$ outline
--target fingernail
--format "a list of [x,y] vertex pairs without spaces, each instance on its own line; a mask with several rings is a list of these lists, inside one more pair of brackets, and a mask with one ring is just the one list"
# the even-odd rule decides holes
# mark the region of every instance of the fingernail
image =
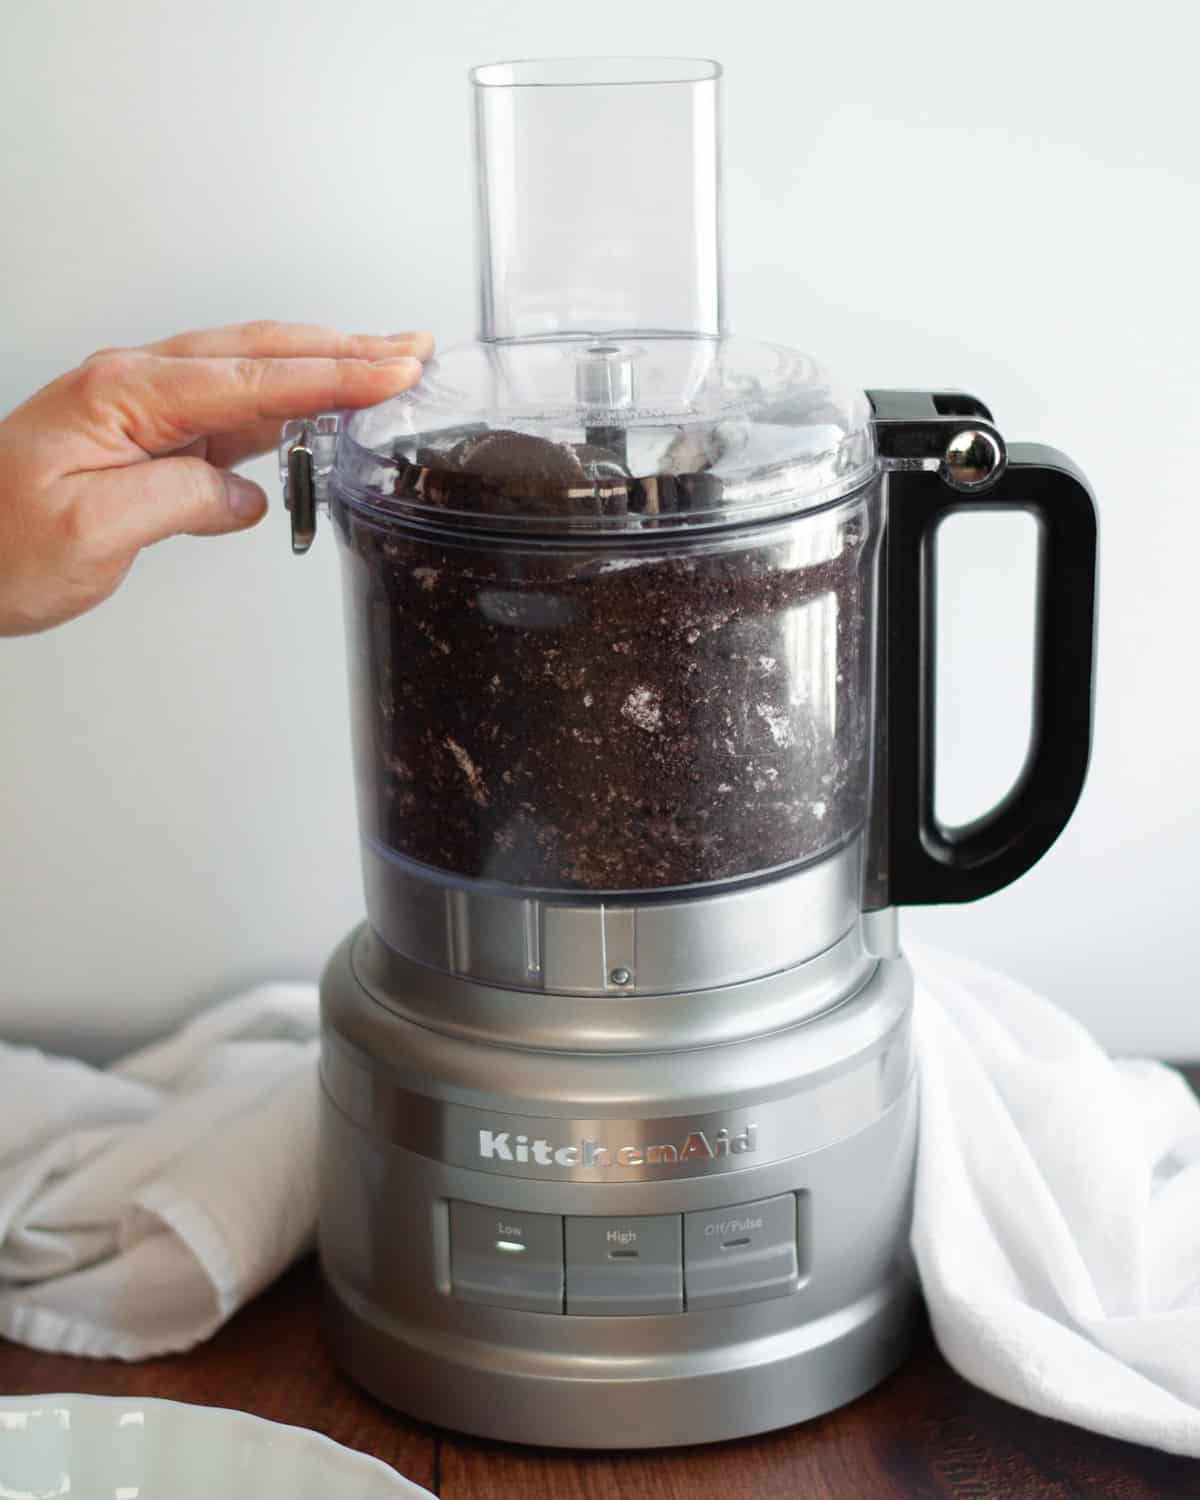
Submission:
[[267,503],[265,493],[258,485],[235,474],[227,473],[223,475],[228,506],[231,512],[238,521],[243,522],[258,518],[267,510]]
[[423,368],[421,361],[412,355],[386,357],[372,362],[378,365],[397,368],[415,376],[420,374]]

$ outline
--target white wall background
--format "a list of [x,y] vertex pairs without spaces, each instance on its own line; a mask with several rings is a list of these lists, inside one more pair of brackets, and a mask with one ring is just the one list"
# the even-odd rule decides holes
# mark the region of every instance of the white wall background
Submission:
[[[472,269],[466,67],[491,58],[585,52],[688,52],[726,63],[728,278],[736,328],[813,349],[868,384],[959,385],[985,396],[1009,436],[1056,442],[1088,467],[1103,506],[1103,591],[1097,745],[1091,782],[1077,818],[1053,852],[1016,887],[973,908],[910,914],[905,928],[1004,965],[1072,1009],[1112,1048],[1200,1056],[1196,946],[1200,816],[1196,643],[1200,357],[1197,278],[1200,21],[1189,0],[952,0],[894,5],[857,0],[713,0],[404,4],[391,0],[209,0],[191,7],[146,0],[21,0],[6,9],[0,76],[4,227],[0,236],[1,410],[99,345],[147,340],[185,327],[261,316],[321,320],[360,331],[432,326],[447,343],[471,333]],[[109,1054],[248,979],[315,974],[325,953],[360,911],[334,549],[329,533],[305,562],[292,561],[279,511],[248,539],[169,542],[145,556],[115,602],[47,637],[0,642],[0,1034]],[[962,811],[1000,788],[1019,760],[1024,720],[1023,534],[978,523],[948,545],[944,804]]]

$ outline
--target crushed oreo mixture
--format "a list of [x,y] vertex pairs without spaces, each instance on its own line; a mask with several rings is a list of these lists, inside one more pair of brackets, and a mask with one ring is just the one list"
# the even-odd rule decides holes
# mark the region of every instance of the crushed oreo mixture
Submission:
[[[870,538],[864,504],[847,502],[835,556],[805,563],[806,522],[669,538],[525,541],[447,532],[334,503],[343,549],[360,810],[366,834],[401,855],[448,872],[532,888],[586,892],[658,890],[733,879],[810,860],[845,841],[865,818],[868,767]],[[607,502],[588,454],[524,434],[491,433],[465,441],[443,486],[461,498],[472,469],[486,505],[518,505],[523,515]]]

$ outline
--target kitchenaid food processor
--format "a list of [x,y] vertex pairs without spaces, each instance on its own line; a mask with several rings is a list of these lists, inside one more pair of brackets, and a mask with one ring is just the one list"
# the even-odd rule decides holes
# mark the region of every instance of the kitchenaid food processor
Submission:
[[[1059,453],[1005,443],[982,403],[961,393],[861,392],[794,350],[726,336],[721,302],[718,67],[693,60],[602,59],[488,65],[475,71],[482,299],[480,340],[442,354],[416,388],[375,409],[287,424],[281,452],[296,551],[306,550],[327,507],[341,548],[367,920],[333,955],[323,978],[321,1255],[336,1353],[359,1383],[414,1417],[493,1437],[557,1446],[632,1447],[712,1441],[788,1424],[854,1398],[902,1359],[917,1293],[907,1247],[916,1129],[909,970],[898,945],[897,906],[978,898],[1016,877],[1047,849],[1070,815],[1085,777],[1090,724],[1096,518],[1086,482]],[[948,512],[996,506],[1028,510],[1039,522],[1038,651],[1029,760],[1007,801],[971,827],[946,830],[933,816],[933,537]]]

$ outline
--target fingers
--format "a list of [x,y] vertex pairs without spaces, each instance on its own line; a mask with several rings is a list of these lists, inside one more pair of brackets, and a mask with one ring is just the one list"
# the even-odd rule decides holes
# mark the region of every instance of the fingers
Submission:
[[[146,346],[147,352],[184,357],[225,356],[354,358],[372,360],[408,355],[425,362],[433,356],[435,342],[432,333],[413,331],[381,336],[348,334],[318,325],[259,321],[185,333]],[[279,441],[279,421],[271,419],[244,430],[217,435],[207,440],[206,457],[218,467],[231,467],[273,449]]]
[[135,446],[143,454],[173,453],[199,437],[254,429],[292,417],[301,417],[340,407],[357,408],[376,404],[414,385],[422,373],[421,361],[412,356],[390,356],[381,361],[324,357],[268,358],[154,355],[139,351],[117,351],[93,357],[76,374],[73,396],[91,426],[108,427],[114,440],[110,446],[113,464],[128,462],[131,455],[118,439]]
[[260,486],[194,457],[171,457],[152,463],[74,476],[71,482],[76,488],[77,529],[86,530],[105,553],[132,555],[138,549],[177,534],[219,535],[246,529],[260,520],[267,510],[267,498]]
[[249,459],[274,450],[279,444],[281,424],[278,420],[269,420],[241,431],[221,434],[208,439],[206,455],[211,463],[223,468],[233,467]]
[[431,333],[409,332],[385,336],[347,334],[317,325],[264,321],[188,332],[144,346],[147,353],[179,357],[227,357],[278,358],[315,357],[376,360],[406,354],[426,362],[432,355],[434,342]]

